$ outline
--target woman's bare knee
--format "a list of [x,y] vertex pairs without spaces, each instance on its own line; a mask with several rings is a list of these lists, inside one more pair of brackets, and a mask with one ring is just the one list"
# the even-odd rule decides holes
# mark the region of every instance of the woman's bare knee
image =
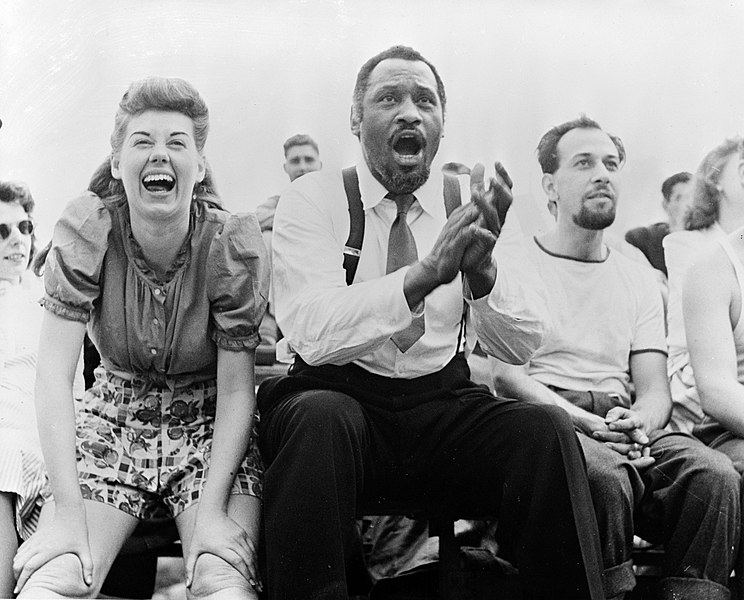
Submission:
[[17,598],[22,599],[47,598],[53,597],[74,598],[97,598],[102,582],[101,574],[94,571],[94,580],[91,586],[86,585],[83,579],[81,565],[79,559],[74,554],[65,554],[51,560],[33,573]]
[[225,594],[225,598],[234,598],[257,599],[257,595],[254,589],[237,569],[221,558],[211,554],[201,554],[196,562],[193,580],[191,587],[188,591],[187,595],[190,600],[223,597],[220,595]]

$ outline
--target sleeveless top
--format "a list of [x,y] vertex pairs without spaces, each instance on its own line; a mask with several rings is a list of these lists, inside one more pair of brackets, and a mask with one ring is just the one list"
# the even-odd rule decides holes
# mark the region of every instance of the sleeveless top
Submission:
[[[742,316],[744,312],[744,265],[736,254],[728,238],[724,237],[718,241],[732,264],[739,287],[741,297],[742,307],[733,330],[733,335],[737,361],[737,381],[744,386],[744,320]],[[721,442],[734,436],[711,416],[705,415],[703,421],[694,428],[694,435],[710,446],[714,442]]]

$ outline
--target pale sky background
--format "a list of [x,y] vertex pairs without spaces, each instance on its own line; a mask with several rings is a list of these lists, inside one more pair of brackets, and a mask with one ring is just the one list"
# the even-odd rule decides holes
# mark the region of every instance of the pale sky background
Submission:
[[519,210],[535,228],[548,219],[534,149],[541,135],[553,125],[585,112],[624,140],[628,155],[615,232],[662,218],[660,184],[665,177],[680,170],[694,171],[703,155],[725,137],[744,131],[744,73],[739,62],[744,54],[744,3],[715,0],[530,0],[392,1],[296,0],[152,1],[1,0],[0,11],[0,179],[25,180],[35,196],[43,241],[65,203],[86,187],[90,175],[109,152],[108,140],[117,103],[131,81],[150,75],[178,76],[193,82],[209,104],[213,127],[206,150],[225,204],[233,211],[250,210],[289,183],[282,169],[282,142],[293,133],[307,132],[319,142],[324,168],[340,168],[358,160],[358,145],[347,124],[355,75],[365,59],[397,42],[415,47],[438,67],[449,95],[445,134],[438,159],[465,163],[503,161],[513,178]]

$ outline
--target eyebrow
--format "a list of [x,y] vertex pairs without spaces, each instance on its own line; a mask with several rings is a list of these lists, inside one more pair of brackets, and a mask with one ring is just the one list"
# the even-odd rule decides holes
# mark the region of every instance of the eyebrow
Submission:
[[[130,134],[130,138],[136,135],[142,135],[147,137],[151,137],[150,133],[146,131],[135,131]],[[190,135],[186,132],[180,131],[174,131],[169,134],[169,137],[177,136],[179,135],[183,135],[187,136]]]
[[[594,153],[588,152],[581,152],[583,153],[578,153],[572,156],[570,160],[575,160],[581,158],[589,158],[596,155]],[[619,160],[619,155],[611,153],[599,157],[603,160],[609,158],[614,158]]]

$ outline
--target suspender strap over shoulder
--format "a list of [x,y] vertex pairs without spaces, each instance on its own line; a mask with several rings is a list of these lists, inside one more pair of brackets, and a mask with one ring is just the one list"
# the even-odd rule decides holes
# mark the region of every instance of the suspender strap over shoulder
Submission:
[[343,169],[342,173],[343,181],[348,203],[348,209],[350,217],[350,227],[349,236],[344,248],[344,260],[343,264],[346,275],[346,285],[352,285],[359,261],[364,236],[365,222],[363,207],[356,168],[354,166]]
[[455,209],[461,205],[461,192],[459,182],[455,176],[445,173],[444,172],[443,182],[444,188],[443,190],[446,215],[448,218]]
[[[350,232],[343,251],[344,255],[343,267],[346,273],[346,285],[352,285],[357,269],[364,237],[365,223],[365,218],[358,178],[356,167],[352,166],[342,170],[342,177],[347,200],[350,219]],[[444,172],[443,183],[443,193],[446,216],[449,217],[452,212],[462,204],[459,180],[454,176]],[[467,304],[463,301],[463,309],[457,343],[458,352],[465,336],[465,328]]]

